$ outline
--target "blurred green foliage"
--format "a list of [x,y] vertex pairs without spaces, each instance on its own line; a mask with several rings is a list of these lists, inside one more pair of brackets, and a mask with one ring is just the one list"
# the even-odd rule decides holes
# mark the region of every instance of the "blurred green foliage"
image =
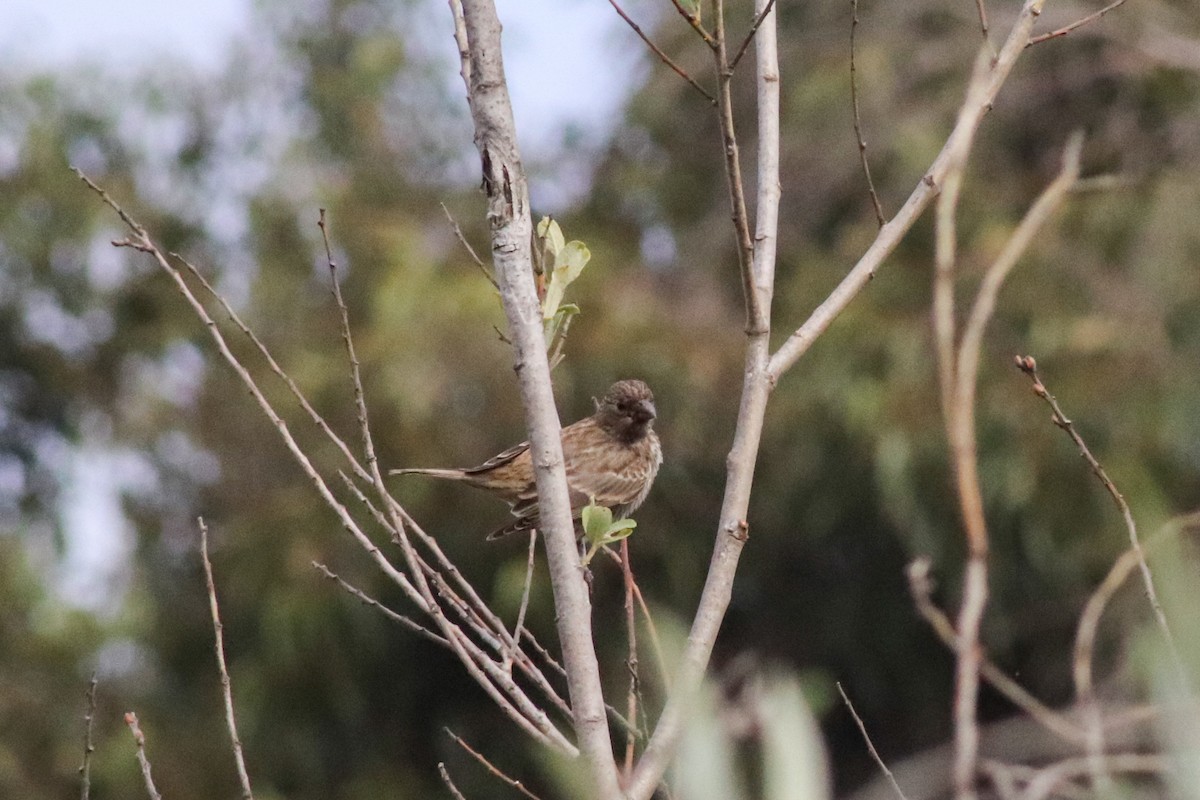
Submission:
[[[93,797],[141,793],[121,710],[138,711],[161,789],[176,800],[234,795],[193,518],[208,518],[242,738],[259,798],[427,797],[441,791],[434,764],[444,759],[467,796],[490,796],[496,784],[439,732],[446,724],[537,790],[552,794],[560,768],[524,741],[446,654],[341,595],[309,566],[316,558],[397,609],[406,605],[342,532],[165,279],[145,257],[108,247],[118,223],[68,172],[68,162],[89,171],[168,248],[187,254],[232,300],[333,427],[357,443],[351,388],[315,224],[318,207],[327,207],[381,459],[385,467],[470,464],[525,437],[497,295],[464,254],[437,204],[444,201],[479,251],[487,252],[483,205],[470,183],[471,135],[453,70],[421,50],[419,32],[449,33],[427,5],[335,1],[265,5],[257,47],[239,50],[215,81],[177,72],[117,76],[105,68],[44,77],[7,71],[0,82],[0,734],[0,796],[49,799],[72,792],[81,749],[83,695],[93,669],[101,675]],[[1006,287],[985,343],[978,416],[981,465],[993,546],[992,600],[983,635],[995,659],[1051,704],[1070,701],[1069,648],[1078,608],[1126,542],[1112,505],[1010,363],[1015,352],[1036,355],[1044,377],[1129,500],[1145,529],[1200,504],[1200,226],[1200,77],[1165,37],[1200,40],[1196,2],[1126,7],[1085,30],[1028,51],[982,127],[959,215],[963,300],[1056,166],[1069,132],[1086,130],[1085,174],[1118,173],[1127,186],[1077,195],[1042,233]],[[812,693],[843,681],[885,758],[897,758],[948,737],[952,662],[913,612],[902,573],[910,557],[930,554],[943,584],[939,599],[953,608],[962,544],[947,472],[928,321],[932,225],[922,220],[864,293],[775,390],[757,469],[750,535],[715,665],[747,650],[801,668]],[[666,460],[631,542],[642,589],[665,612],[689,618],[706,572],[740,386],[743,313],[715,117],[688,85],[655,64],[619,122],[578,207],[548,210],[592,251],[590,266],[570,290],[585,314],[574,321],[555,380],[564,421],[590,413],[590,398],[618,377],[644,377],[656,391]],[[778,344],[838,282],[876,233],[851,130],[847,60],[848,10],[840,4],[782,4],[784,198],[775,318]],[[971,5],[929,2],[861,5],[857,60],[863,126],[884,209],[894,212],[920,178],[951,126],[978,37]],[[84,447],[128,455],[117,475],[123,516],[136,532],[127,572],[85,612],[65,604],[52,579],[81,534],[64,528],[74,454]],[[525,549],[481,540],[507,513],[491,499],[448,484],[412,482],[398,488],[403,500],[500,611],[516,613]],[[599,647],[614,693],[623,692],[620,575],[596,568]],[[823,719],[839,788],[874,774],[848,715],[828,704]],[[707,54],[669,7],[657,38],[695,75],[707,76]],[[1107,628],[1101,675],[1121,663],[1126,641],[1148,615],[1134,597]],[[548,643],[554,640],[550,590],[539,563],[527,623]],[[735,81],[743,159],[753,165],[753,102],[748,72]],[[332,452],[293,408],[288,423],[320,460]],[[1014,711],[985,691],[985,718]],[[1154,669],[1141,669],[1131,691],[1154,683]],[[1070,20],[1067,8],[1047,12],[1047,26]],[[270,395],[286,405],[285,390],[265,378]],[[259,362],[234,333],[238,353]]]

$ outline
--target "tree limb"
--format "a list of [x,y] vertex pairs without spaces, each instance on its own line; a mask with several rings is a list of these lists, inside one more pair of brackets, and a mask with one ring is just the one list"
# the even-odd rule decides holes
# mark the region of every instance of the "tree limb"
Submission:
[[527,184],[518,152],[515,125],[503,67],[499,20],[492,0],[463,0],[461,6],[470,58],[469,102],[475,129],[475,143],[480,153],[492,240],[493,262],[515,352],[515,368],[525,409],[539,499],[540,518],[557,614],[557,621],[579,746],[589,771],[596,796],[606,800],[622,798],[607,720],[598,664],[593,644],[590,599],[577,553],[560,436],[561,427],[553,395],[539,303],[534,282],[530,244],[532,227]]

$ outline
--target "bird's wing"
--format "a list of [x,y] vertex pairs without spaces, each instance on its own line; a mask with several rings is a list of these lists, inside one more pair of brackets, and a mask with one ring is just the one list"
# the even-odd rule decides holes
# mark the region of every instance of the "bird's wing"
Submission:
[[571,488],[573,509],[587,505],[589,498],[594,498],[596,504],[611,508],[630,503],[642,493],[647,483],[647,476],[644,469],[638,469],[636,464],[628,462],[613,466],[594,464],[583,464],[572,470],[573,465],[568,466],[568,482]]
[[496,468],[510,463],[523,453],[529,450],[530,443],[525,441],[507,449],[496,455],[479,465],[474,467],[464,469],[463,473],[467,475],[472,475],[490,471]]

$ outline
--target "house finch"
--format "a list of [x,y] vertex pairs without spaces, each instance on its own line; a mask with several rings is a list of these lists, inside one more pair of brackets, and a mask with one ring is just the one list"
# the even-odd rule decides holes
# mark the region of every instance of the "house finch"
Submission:
[[[639,507],[646,497],[662,462],[661,443],[651,427],[657,414],[651,389],[641,380],[623,380],[612,385],[596,406],[595,413],[562,429],[561,439],[572,512],[576,520],[591,501],[611,509],[615,519],[623,518]],[[488,535],[489,540],[537,527],[539,520],[538,496],[529,442],[523,442],[474,467],[458,469],[393,469],[390,474],[420,474],[461,482],[490,491],[508,502],[517,519]]]

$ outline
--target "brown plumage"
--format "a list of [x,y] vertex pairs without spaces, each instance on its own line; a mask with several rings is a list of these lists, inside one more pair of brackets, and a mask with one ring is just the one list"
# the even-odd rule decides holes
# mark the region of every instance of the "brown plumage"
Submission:
[[[640,380],[623,380],[612,385],[597,405],[594,414],[562,429],[562,446],[573,517],[578,519],[582,508],[594,497],[596,504],[612,509],[615,519],[626,517],[641,505],[648,493],[662,461],[661,445],[652,427],[656,414],[653,396],[648,386]],[[461,482],[490,491],[508,502],[517,519],[490,534],[489,540],[538,527],[538,498],[529,442],[523,442],[474,467],[458,469],[393,469],[390,474],[420,474]]]

